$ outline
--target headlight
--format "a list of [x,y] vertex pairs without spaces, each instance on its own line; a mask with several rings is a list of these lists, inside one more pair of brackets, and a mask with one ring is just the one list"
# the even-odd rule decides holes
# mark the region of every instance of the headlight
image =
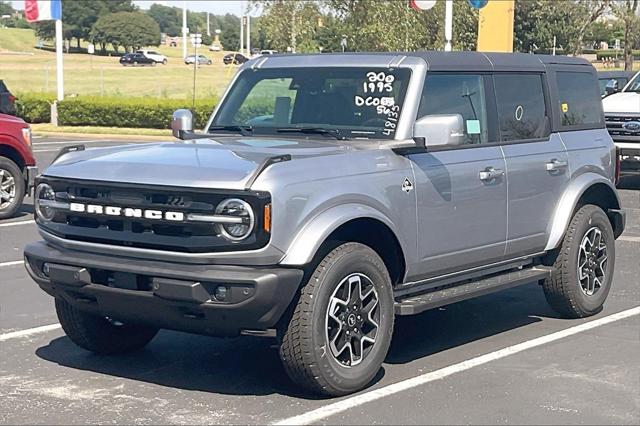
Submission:
[[215,210],[216,216],[229,217],[228,224],[220,221],[217,226],[220,234],[225,238],[231,241],[239,241],[248,237],[253,230],[255,224],[254,213],[250,205],[246,201],[234,198],[222,201]]
[[51,186],[45,183],[42,183],[37,186],[35,193],[35,210],[38,217],[43,220],[50,221],[54,218],[56,210],[52,207],[55,203],[55,192]]

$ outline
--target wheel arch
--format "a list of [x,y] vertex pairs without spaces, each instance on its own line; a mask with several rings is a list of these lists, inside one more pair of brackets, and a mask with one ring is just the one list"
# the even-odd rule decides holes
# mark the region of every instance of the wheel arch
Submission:
[[7,158],[16,164],[21,171],[25,171],[24,170],[26,163],[21,153],[15,148],[9,145],[0,144],[0,157],[3,157]]
[[294,266],[304,266],[313,265],[337,246],[345,242],[358,242],[368,246],[378,253],[386,265],[393,283],[403,282],[406,271],[406,260],[404,247],[391,221],[379,211],[371,207],[363,205],[340,205],[321,213],[298,233],[280,264]]
[[588,173],[580,176],[571,182],[569,186],[566,190],[560,202],[556,208],[549,238],[545,251],[553,250],[560,245],[571,219],[577,210],[582,206],[586,204],[593,204],[602,208],[608,216],[613,228],[616,238],[622,233],[624,226],[624,220],[617,220],[610,210],[618,210],[622,207],[614,185],[607,179],[600,175],[593,173]]

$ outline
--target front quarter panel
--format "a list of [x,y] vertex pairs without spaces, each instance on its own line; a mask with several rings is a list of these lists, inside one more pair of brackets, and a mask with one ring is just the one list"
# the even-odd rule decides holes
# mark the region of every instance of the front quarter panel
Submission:
[[403,250],[408,268],[415,255],[416,240],[415,191],[402,191],[402,184],[407,177],[413,182],[413,172],[409,161],[387,149],[351,151],[345,154],[318,158],[300,159],[270,167],[260,177],[252,189],[269,191],[272,196],[273,209],[272,237],[271,244],[286,253],[280,263],[284,265],[296,266],[308,264],[324,241],[339,226],[357,218],[374,218],[387,225],[396,236]]

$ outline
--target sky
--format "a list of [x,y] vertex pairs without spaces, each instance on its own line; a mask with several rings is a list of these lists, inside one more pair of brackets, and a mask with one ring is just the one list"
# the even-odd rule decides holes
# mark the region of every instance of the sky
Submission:
[[[152,3],[157,3],[170,6],[182,7],[185,2],[188,9],[191,10],[201,12],[210,12],[214,14],[222,14],[231,13],[239,16],[247,2],[239,0],[179,0],[133,0],[133,3],[137,5],[142,9],[148,9]],[[19,9],[24,9],[24,0],[13,0],[12,3],[14,8]]]

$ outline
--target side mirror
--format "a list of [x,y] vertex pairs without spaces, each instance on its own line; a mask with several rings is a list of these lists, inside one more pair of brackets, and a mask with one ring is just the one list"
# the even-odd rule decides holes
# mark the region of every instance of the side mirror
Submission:
[[425,147],[457,146],[464,144],[464,122],[463,117],[459,114],[438,114],[436,115],[428,115],[421,118],[415,122],[413,135],[418,145],[424,144]]
[[184,139],[185,133],[193,133],[193,116],[190,110],[186,109],[178,109],[173,113],[171,125],[173,136],[179,139]]
[[606,94],[607,96],[616,93],[620,90],[618,81],[614,79],[612,79],[607,82],[607,84],[605,88]]

